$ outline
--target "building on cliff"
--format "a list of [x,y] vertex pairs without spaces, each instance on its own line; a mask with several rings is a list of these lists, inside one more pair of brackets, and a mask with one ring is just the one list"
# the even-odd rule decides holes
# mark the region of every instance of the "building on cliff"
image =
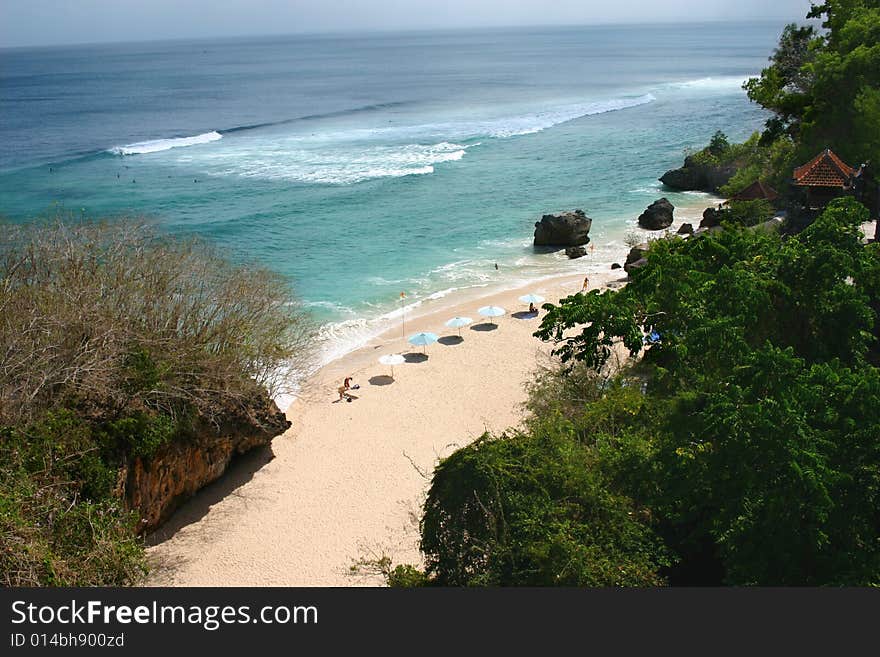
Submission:
[[853,178],[858,171],[841,160],[829,147],[805,164],[794,169],[792,183],[804,209],[815,211],[822,209],[833,199],[853,192]]
[[734,201],[742,201],[765,200],[772,203],[779,198],[779,194],[774,188],[759,180],[749,185],[729,198],[727,202]]

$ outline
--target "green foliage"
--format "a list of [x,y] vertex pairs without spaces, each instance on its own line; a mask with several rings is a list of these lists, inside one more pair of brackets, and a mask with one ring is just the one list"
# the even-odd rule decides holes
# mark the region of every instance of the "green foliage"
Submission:
[[762,199],[745,201],[730,201],[728,205],[728,211],[725,220],[740,226],[752,226],[767,221],[774,216],[774,209],[768,200]]
[[113,443],[137,456],[148,456],[154,453],[159,447],[170,442],[175,436],[180,434],[178,423],[167,415],[157,414],[138,413],[133,415],[117,419],[106,423],[102,428],[106,435]]
[[708,148],[708,152],[715,157],[722,157],[727,153],[730,148],[730,144],[728,138],[723,132],[719,130],[713,136],[710,141]]
[[[550,304],[537,336],[556,341],[558,353],[582,366],[543,375],[532,389],[528,429],[533,437],[551,435],[576,441],[585,452],[584,463],[606,492],[633,501],[643,523],[661,538],[672,559],[660,572],[674,584],[877,585],[880,580],[880,378],[876,337],[880,304],[880,247],[862,245],[859,225],[867,219],[866,209],[850,198],[836,199],[805,231],[791,238],[728,226],[720,233],[689,240],[663,239],[651,245],[647,265],[633,272],[628,287],[592,297],[578,295]],[[604,371],[608,353],[620,347],[641,358],[636,369],[590,376],[582,368]],[[646,349],[630,334],[634,325],[640,332],[653,328],[662,340]],[[530,461],[514,459],[506,465],[509,472],[540,469]]]
[[729,152],[735,153],[736,157],[728,163],[735,165],[736,171],[728,183],[719,188],[719,194],[728,197],[733,196],[758,180],[764,181],[778,190],[784,191],[788,184],[794,160],[794,144],[788,137],[781,137],[768,141],[755,132],[745,143],[732,145]]
[[775,113],[767,123],[764,141],[772,142],[782,135],[788,135],[798,144],[798,159],[811,156],[830,145],[847,161],[859,163],[869,160],[880,161],[877,125],[877,95],[880,88],[880,4],[875,0],[831,0],[812,8],[809,18],[824,18],[825,33],[819,34],[810,27],[787,26],[771,59],[771,65],[744,85],[750,99]]
[[202,244],[167,241],[143,226],[121,220],[112,224],[73,223],[33,224],[4,230],[0,236],[0,467],[0,585],[122,585],[135,583],[144,573],[143,545],[137,537],[139,515],[126,509],[126,470],[138,456],[147,458],[170,443],[188,440],[194,425],[220,425],[226,419],[268,403],[268,388],[277,393],[283,378],[281,366],[294,356],[307,359],[311,328],[275,275],[252,267],[234,267]]
[[145,571],[142,545],[135,535],[137,515],[124,510],[116,496],[118,464],[104,452],[92,426],[68,410],[48,414],[44,419],[22,429],[8,427],[0,431],[0,584],[7,586],[60,585],[67,586],[100,585],[123,585],[135,582]]
[[426,574],[439,584],[457,586],[490,585],[649,586],[663,583],[657,571],[667,559],[651,529],[639,519],[640,510],[628,497],[613,493],[603,483],[601,471],[591,466],[591,454],[561,426],[552,431],[496,437],[486,436],[442,461],[435,470],[422,521],[422,548],[426,558]]
[[388,574],[387,581],[388,586],[395,588],[414,588],[427,586],[430,582],[425,573],[411,565],[396,565]]
[[805,108],[809,103],[815,77],[810,66],[814,60],[818,38],[812,26],[800,27],[794,24],[788,24],[780,37],[779,45],[770,58],[771,65],[763,70],[759,78],[752,78],[743,85],[750,99],[775,113],[774,120],[767,125],[767,141],[774,141],[784,134],[793,137],[797,135]]

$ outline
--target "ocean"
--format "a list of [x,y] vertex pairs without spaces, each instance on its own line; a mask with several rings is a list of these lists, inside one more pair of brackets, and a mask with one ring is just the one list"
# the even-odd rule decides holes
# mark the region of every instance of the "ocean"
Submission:
[[[257,262],[281,273],[297,296],[324,326],[332,357],[358,346],[402,311],[400,292],[409,308],[476,286],[511,285],[560,273],[604,270],[618,257],[640,211],[662,195],[680,207],[706,201],[705,196],[664,191],[657,179],[666,169],[680,166],[686,149],[703,146],[718,128],[739,141],[761,126],[766,114],[748,101],[740,85],[763,68],[783,26],[776,23],[715,23],[297,36],[0,50],[0,214],[16,223],[62,211],[85,217],[144,216],[168,233],[205,238],[238,260]],[[544,213],[581,207],[592,219],[593,255],[570,262],[561,254],[535,254],[530,246],[534,223]]]

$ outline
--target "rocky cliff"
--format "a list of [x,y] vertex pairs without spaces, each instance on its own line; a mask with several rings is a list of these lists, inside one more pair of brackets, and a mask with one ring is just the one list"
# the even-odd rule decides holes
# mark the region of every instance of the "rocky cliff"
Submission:
[[129,508],[138,511],[141,517],[140,531],[145,532],[155,529],[163,522],[185,501],[203,487],[222,476],[234,457],[257,447],[270,444],[274,437],[284,432],[291,424],[273,402],[266,397],[255,401],[245,409],[238,409],[232,412],[217,426],[203,422],[198,423],[192,436],[185,440],[175,441],[161,448],[149,457],[136,457],[124,467],[121,476],[124,488],[124,498]]
[[717,165],[702,163],[692,156],[685,157],[684,167],[667,171],[658,179],[666,186],[679,191],[701,191],[718,194],[720,186],[727,184],[736,172],[737,168],[735,164]]

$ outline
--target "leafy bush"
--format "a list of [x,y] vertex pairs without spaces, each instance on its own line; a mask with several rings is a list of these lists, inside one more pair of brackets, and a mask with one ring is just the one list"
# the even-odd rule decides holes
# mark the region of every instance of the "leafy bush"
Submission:
[[601,474],[590,462],[590,453],[563,429],[534,434],[494,437],[488,435],[443,460],[435,471],[422,520],[422,549],[426,557],[426,574],[441,586],[500,585],[642,586],[663,583],[657,569],[666,562],[664,552],[650,528],[638,520],[639,510],[631,500],[604,487]]
[[[662,339],[644,353],[639,367],[645,384],[642,400],[621,395],[629,375],[623,374],[602,384],[600,399],[582,372],[569,383],[541,383],[539,396],[533,396],[534,423],[557,416],[595,455],[592,468],[601,470],[612,492],[641,501],[650,511],[651,525],[674,556],[666,573],[672,583],[791,584],[877,584],[880,571],[880,525],[876,513],[880,499],[880,373],[875,365],[880,260],[873,249],[862,246],[859,226],[866,218],[865,209],[851,199],[838,199],[803,233],[789,238],[728,228],[717,236],[655,242],[645,265],[622,291],[567,298],[548,310],[538,336],[555,340],[562,358],[602,369],[617,343],[639,356],[644,345],[631,334],[650,324]],[[569,401],[568,387],[585,398],[580,408]]]

